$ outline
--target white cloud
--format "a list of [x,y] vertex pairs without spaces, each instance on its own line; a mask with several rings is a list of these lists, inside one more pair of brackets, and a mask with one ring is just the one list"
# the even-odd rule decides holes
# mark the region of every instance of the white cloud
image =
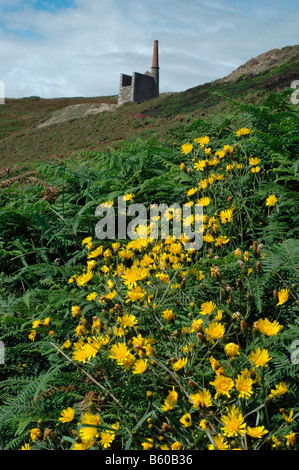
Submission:
[[146,72],[151,66],[153,40],[159,39],[161,86],[161,91],[180,91],[224,76],[251,58],[270,49],[296,44],[299,6],[287,9],[283,0],[267,0],[262,3],[257,0],[248,0],[245,5],[239,0],[154,0],[150,2],[143,0],[75,0],[73,7],[56,10],[34,9],[33,2],[17,0],[0,0],[0,79],[5,83],[7,97],[17,97],[35,95],[46,97],[73,96],[96,96],[118,94],[119,73]]

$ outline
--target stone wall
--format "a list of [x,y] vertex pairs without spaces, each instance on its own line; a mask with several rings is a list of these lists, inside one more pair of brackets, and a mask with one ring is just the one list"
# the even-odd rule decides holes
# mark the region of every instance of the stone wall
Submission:
[[155,93],[155,82],[153,76],[149,74],[143,74],[134,72],[132,78],[132,82],[134,89],[133,101],[138,102],[142,102],[149,99],[153,98]]
[[120,79],[120,83],[118,99],[118,107],[126,102],[142,102],[152,98],[158,96],[157,88],[155,80],[153,76],[148,71],[144,74],[136,72],[131,75],[121,74]]
[[126,102],[130,102],[133,101],[134,91],[134,86],[132,83],[132,76],[127,75],[125,74],[121,74],[120,77],[120,82],[118,100],[118,107]]

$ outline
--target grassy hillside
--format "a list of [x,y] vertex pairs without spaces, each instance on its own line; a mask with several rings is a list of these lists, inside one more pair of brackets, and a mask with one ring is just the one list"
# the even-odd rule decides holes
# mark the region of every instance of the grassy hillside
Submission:
[[232,106],[224,97],[232,98],[243,103],[258,103],[272,91],[278,91],[290,86],[292,82],[298,78],[299,56],[299,46],[286,48],[271,66],[266,64],[264,69],[256,66],[264,59],[257,60],[253,65],[244,68],[244,73],[230,80],[223,79],[195,87],[180,93],[163,94],[158,98],[140,104],[128,103],[114,111],[100,114],[50,126],[40,129],[35,126],[58,110],[70,105],[84,103],[117,103],[117,97],[110,97],[59,99],[36,99],[37,97],[15,100],[7,99],[5,106],[0,106],[0,169],[19,165],[23,166],[30,162],[64,157],[76,150],[93,150],[97,151],[109,146],[118,146],[119,142],[134,140],[136,137],[147,138],[154,133],[161,139],[168,138],[169,133],[175,136],[177,130],[191,120],[200,118],[211,119],[217,114],[227,112]]
[[[299,283],[298,202],[299,106],[290,104],[290,90],[276,91],[278,78],[284,76],[282,88],[286,87],[294,72],[289,63],[247,80],[217,82],[140,104],[130,103],[115,111],[39,129],[26,126],[1,141],[16,152],[7,163],[18,162],[24,167],[14,172],[3,170],[0,176],[0,446],[5,450],[97,450],[106,451],[181,450],[189,452],[203,450],[298,450],[298,391]],[[125,200],[127,223],[136,222],[135,239],[117,232],[110,238],[98,238],[94,227],[103,220],[97,211],[122,216]],[[48,116],[41,100],[27,100],[28,122],[33,123],[37,105],[39,122]],[[142,223],[133,217],[134,202],[142,204],[146,214]],[[151,215],[152,204],[165,204],[159,218]],[[74,104],[74,100],[52,102],[51,113],[64,104]],[[216,96],[206,91],[227,92],[227,98],[212,102]],[[187,245],[195,232],[200,239],[201,246]],[[181,221],[179,208],[191,211]],[[159,224],[162,218],[168,222],[169,233]],[[274,92],[269,93],[264,85],[275,83]],[[245,87],[243,99],[237,93],[238,87]],[[157,227],[157,237],[147,231]],[[178,219],[183,230],[176,234]],[[195,212],[200,205],[204,213]]]

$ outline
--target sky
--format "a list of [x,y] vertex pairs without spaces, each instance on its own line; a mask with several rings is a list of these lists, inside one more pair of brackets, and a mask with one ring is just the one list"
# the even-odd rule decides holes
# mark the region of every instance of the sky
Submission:
[[60,0],[0,0],[0,82],[7,98],[18,98],[38,95],[43,98],[108,96],[118,94],[120,74],[144,73],[150,71],[154,40],[159,40],[160,92],[178,92],[224,77],[250,59],[269,50],[299,44],[299,0]]

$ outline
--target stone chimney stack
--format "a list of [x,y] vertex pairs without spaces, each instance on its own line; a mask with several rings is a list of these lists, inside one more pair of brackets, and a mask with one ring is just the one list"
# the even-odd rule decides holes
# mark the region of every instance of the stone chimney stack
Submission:
[[158,97],[159,95],[159,65],[158,46],[158,40],[156,40],[154,41],[153,52],[153,57],[152,61],[151,74],[154,78],[155,82],[155,86],[154,95],[153,97]]

